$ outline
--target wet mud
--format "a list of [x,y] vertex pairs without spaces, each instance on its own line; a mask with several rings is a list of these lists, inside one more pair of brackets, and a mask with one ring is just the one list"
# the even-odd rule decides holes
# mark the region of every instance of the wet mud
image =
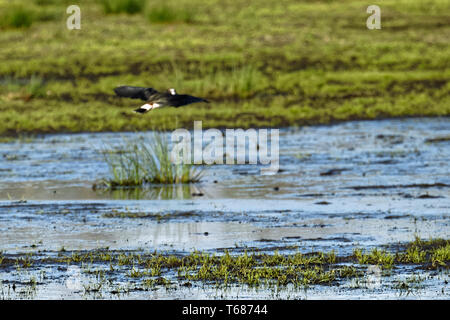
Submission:
[[[90,299],[254,298],[283,299],[359,298],[366,299],[417,298],[449,299],[448,264],[428,269],[426,264],[398,263],[387,269],[377,265],[340,262],[339,258],[352,256],[356,247],[369,251],[379,247],[394,255],[404,244],[417,239],[449,239],[450,231],[450,141],[450,123],[447,118],[351,122],[330,126],[280,129],[280,171],[274,175],[260,175],[261,165],[204,165],[205,175],[200,183],[174,186],[150,186],[138,189],[93,190],[92,185],[109,175],[101,151],[104,146],[119,145],[127,138],[148,133],[99,133],[47,135],[0,144],[0,285],[0,298],[49,299],[85,298]],[[270,282],[255,286],[245,282],[231,282],[224,286],[222,282],[194,280],[181,277],[175,269],[164,269],[159,273],[144,272],[136,265],[125,263],[119,266],[119,256],[132,254],[146,256],[155,252],[168,256],[186,257],[196,251],[220,256],[227,252],[235,256],[247,253],[293,255],[297,253],[334,252],[338,258],[333,267],[340,269],[353,264],[358,271],[350,277],[337,277],[331,282],[305,284]],[[97,258],[81,260],[67,258],[77,256],[98,256],[99,250],[116,258],[115,263]]]

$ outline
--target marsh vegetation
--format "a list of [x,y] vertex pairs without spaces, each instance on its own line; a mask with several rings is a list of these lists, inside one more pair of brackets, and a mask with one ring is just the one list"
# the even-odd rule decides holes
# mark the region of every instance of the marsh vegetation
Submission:
[[[0,121],[4,124],[0,129],[2,135],[35,132],[126,131],[184,127],[190,129],[194,120],[202,119],[205,127],[272,127],[327,123],[345,120],[416,116],[448,116],[450,112],[448,59],[449,51],[448,1],[384,1],[382,7],[382,30],[368,30],[365,25],[367,3],[359,0],[298,2],[293,0],[272,1],[265,0],[246,5],[238,1],[163,1],[119,0],[79,1],[82,12],[82,30],[67,30],[65,25],[67,1],[36,0],[32,1],[17,0],[14,5],[1,0],[0,7],[3,15],[0,36],[0,81],[14,84],[0,90]],[[191,106],[181,109],[158,110],[143,117],[132,113],[129,100],[116,98],[111,88],[124,83],[132,85],[153,86],[161,90],[175,86],[178,92],[208,97],[212,104]],[[37,95],[23,94],[31,77],[46,79]]]
[[[23,270],[56,268],[60,269],[79,268],[80,272],[77,279],[83,287],[82,291],[88,295],[98,291],[110,296],[120,293],[127,295],[131,292],[156,290],[160,288],[183,291],[194,286],[211,286],[217,290],[224,290],[235,285],[268,290],[287,290],[292,286],[296,288],[307,288],[314,285],[327,286],[349,283],[370,287],[372,279],[367,279],[368,265],[377,266],[385,270],[374,280],[402,291],[412,290],[425,280],[414,275],[404,280],[398,277],[396,270],[408,265],[417,270],[447,270],[450,266],[450,240],[438,239],[423,240],[417,237],[414,241],[400,245],[395,251],[388,248],[373,248],[369,253],[361,255],[361,249],[355,248],[351,256],[341,256],[333,252],[318,252],[283,254],[276,251],[270,254],[257,252],[259,250],[249,248],[240,253],[227,250],[214,253],[196,251],[188,253],[169,253],[130,251],[119,251],[104,249],[89,251],[68,251],[62,247],[56,254],[45,255],[32,253],[11,255],[4,253],[0,254],[0,272],[4,272],[13,268]],[[33,275],[27,283],[34,288],[45,283],[44,279],[38,282]],[[81,277],[90,281],[81,282]],[[123,286],[124,281],[129,285]],[[421,257],[418,261],[417,254]]]
[[167,136],[162,133],[153,133],[152,137],[142,138],[135,138],[131,140],[125,139],[121,147],[105,149],[101,151],[108,166],[111,177],[105,179],[94,185],[94,189],[104,188],[113,189],[124,187],[143,187],[147,184],[181,184],[194,183],[200,181],[203,172],[201,168],[195,167],[194,165],[185,163],[175,164],[171,157],[171,150]]

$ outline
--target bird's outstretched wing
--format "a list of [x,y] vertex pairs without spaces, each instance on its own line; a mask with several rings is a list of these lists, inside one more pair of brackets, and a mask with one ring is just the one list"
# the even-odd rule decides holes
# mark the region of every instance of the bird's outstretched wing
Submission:
[[205,99],[192,96],[188,95],[176,95],[175,98],[172,104],[175,107],[179,107],[185,105],[192,104],[190,103],[204,102],[209,103],[209,101]]
[[140,99],[145,101],[149,100],[151,96],[158,93],[158,91],[152,88],[139,87],[131,86],[119,86],[114,89],[115,92],[118,96],[122,97],[126,97],[134,99]]

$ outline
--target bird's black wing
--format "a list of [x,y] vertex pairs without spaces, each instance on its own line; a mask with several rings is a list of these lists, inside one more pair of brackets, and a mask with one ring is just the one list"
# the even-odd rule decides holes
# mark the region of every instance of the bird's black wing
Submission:
[[192,104],[190,103],[204,102],[209,103],[209,101],[205,99],[192,96],[188,95],[176,95],[172,100],[173,103],[171,104],[175,107],[179,107],[185,105]]
[[149,100],[151,96],[158,93],[158,91],[152,88],[139,87],[131,86],[119,86],[114,89],[115,92],[118,96],[122,97],[126,97],[134,99],[140,99],[145,101]]

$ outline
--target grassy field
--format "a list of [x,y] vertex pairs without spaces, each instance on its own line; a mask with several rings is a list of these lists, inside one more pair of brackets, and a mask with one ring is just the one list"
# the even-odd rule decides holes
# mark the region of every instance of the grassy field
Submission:
[[[195,0],[167,1],[121,0],[75,1],[81,8],[81,30],[66,29],[66,7],[74,1],[49,0],[13,1],[0,0],[0,136],[50,132],[108,131],[191,128],[194,120],[203,120],[203,127],[219,127],[290,126],[327,123],[346,120],[414,116],[450,116],[450,0],[387,0],[372,2],[356,0],[258,0],[245,2],[234,0]],[[153,111],[143,116],[131,112],[141,102],[116,97],[111,89],[124,84],[153,87],[161,91],[174,86],[179,93],[187,93],[207,98],[212,103],[191,105],[183,109],[171,108]],[[375,3],[381,7],[382,30],[370,30],[366,28],[367,6]]]

